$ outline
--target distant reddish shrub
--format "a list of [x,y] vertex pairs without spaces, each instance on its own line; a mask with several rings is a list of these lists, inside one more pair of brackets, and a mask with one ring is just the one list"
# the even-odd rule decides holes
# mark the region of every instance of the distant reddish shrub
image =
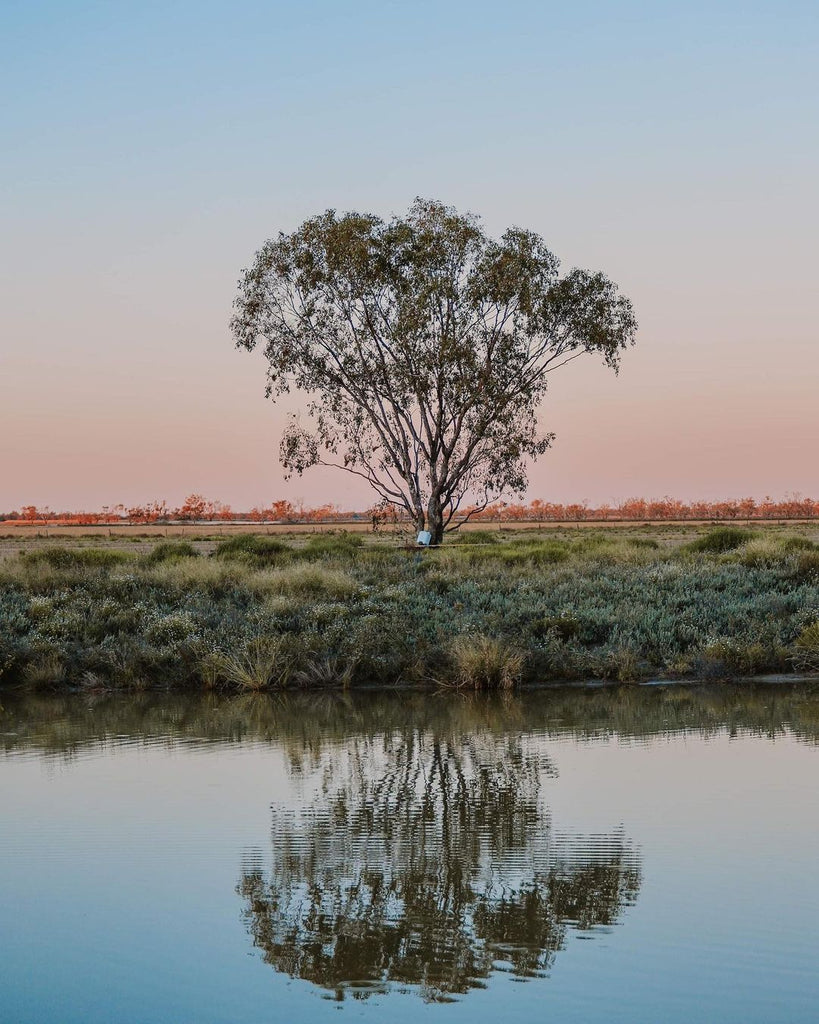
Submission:
[[[484,507],[464,506],[456,518],[480,522],[572,522],[639,521],[662,522],[701,520],[712,521],[798,519],[819,519],[819,501],[791,494],[778,502],[767,496],[761,501],[750,498],[713,502],[701,501],[685,502],[667,497],[656,499],[630,498],[617,505],[589,506],[588,502],[563,504],[533,499],[529,504],[498,502]],[[295,507],[287,500],[274,501],[267,507],[257,506],[248,511],[233,511],[230,506],[193,493],[177,508],[170,508],[164,500],[127,508],[122,505],[105,506],[101,512],[54,512],[48,508],[25,505],[16,513],[0,514],[3,525],[84,525],[125,523],[135,525],[175,522],[194,522],[327,523],[370,521],[379,525],[410,521],[399,511],[385,509],[380,504],[363,512],[343,510],[330,503],[315,508]]]

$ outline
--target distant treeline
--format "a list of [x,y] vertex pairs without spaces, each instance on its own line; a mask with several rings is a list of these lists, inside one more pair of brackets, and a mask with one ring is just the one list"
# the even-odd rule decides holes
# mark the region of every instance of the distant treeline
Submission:
[[[532,522],[677,521],[786,520],[819,519],[819,500],[793,495],[782,500],[745,498],[737,500],[684,502],[667,497],[656,499],[632,498],[618,504],[591,506],[587,502],[564,504],[534,500],[525,504],[499,502],[481,509],[465,506],[456,519],[480,522]],[[0,515],[0,521],[8,525],[90,525],[231,522],[308,524],[321,523],[371,522],[374,528],[410,521],[399,512],[379,506],[362,511],[344,510],[332,504],[310,508],[282,500],[243,511],[234,510],[228,505],[193,493],[178,507],[169,506],[164,500],[131,507],[116,503],[95,512],[58,511],[29,505]]]

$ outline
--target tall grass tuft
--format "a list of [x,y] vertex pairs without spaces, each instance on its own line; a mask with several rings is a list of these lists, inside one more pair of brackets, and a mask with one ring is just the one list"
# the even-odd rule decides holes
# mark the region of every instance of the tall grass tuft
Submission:
[[[243,652],[237,655],[223,655],[219,658],[218,671],[228,684],[232,685],[243,691],[259,691],[273,687],[282,688],[288,684],[293,673],[293,658],[286,650],[282,637],[257,638],[249,643]],[[213,677],[213,668],[203,663],[203,676],[210,681]]]
[[455,682],[457,686],[478,690],[511,689],[519,682],[524,666],[524,656],[502,639],[484,635],[463,634],[456,638],[451,647],[451,656],[456,675]]
[[327,656],[310,658],[302,668],[294,673],[294,682],[298,685],[306,688],[310,687],[327,688],[340,687],[344,689],[349,688],[355,672],[355,662],[343,660],[337,657]]
[[41,689],[57,687],[64,683],[66,678],[65,666],[61,658],[55,653],[49,653],[27,663],[23,671],[23,680],[25,685],[33,689]]
[[805,628],[804,628],[794,642],[794,654],[792,660],[795,668],[801,671],[810,672],[819,672],[819,619]]

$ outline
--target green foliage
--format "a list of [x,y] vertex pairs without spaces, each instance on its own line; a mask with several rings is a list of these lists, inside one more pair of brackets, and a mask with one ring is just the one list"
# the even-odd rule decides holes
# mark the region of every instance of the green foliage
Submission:
[[184,558],[199,557],[196,548],[188,541],[164,541],[156,545],[144,558],[145,563],[149,565],[178,560]]
[[819,550],[803,550],[795,553],[793,558],[791,574],[797,581],[814,582],[819,581]]
[[783,670],[787,666],[784,648],[768,646],[758,641],[742,641],[733,637],[719,637],[706,645],[703,650],[694,657],[692,664],[698,675],[704,678],[732,678],[756,675],[768,671]]
[[580,624],[577,618],[570,614],[561,614],[559,615],[545,615],[541,621],[541,627],[544,632],[552,632],[562,641],[568,641],[577,636],[580,631]]
[[472,530],[458,532],[456,543],[459,545],[479,545],[494,544],[498,543],[498,533],[487,530]]
[[784,550],[789,553],[797,552],[810,551],[814,552],[819,551],[819,546],[809,539],[799,535],[789,535],[782,538],[780,542]]
[[268,393],[274,400],[294,388],[308,394],[306,416],[286,429],[280,448],[280,460],[289,474],[328,464],[365,477],[384,502],[407,513],[417,527],[429,528],[433,546],[442,542],[444,524],[470,493],[489,498],[525,490],[527,462],[545,454],[554,436],[539,432],[537,410],[546,393],[548,373],[566,359],[596,353],[612,370],[618,367],[622,351],[635,342],[636,322],[631,304],[602,273],[574,269],[560,277],[557,260],[534,232],[510,227],[497,241],[487,237],[476,218],[435,201],[417,199],[406,215],[386,222],[371,214],[326,212],[265,243],[242,278],[231,327],[237,345],[250,351],[260,345],[268,362]]
[[692,542],[688,546],[688,550],[693,553],[721,554],[735,550],[758,536],[755,532],[742,528],[730,526],[723,526],[710,531]]
[[269,536],[253,534],[241,534],[218,543],[215,553],[216,558],[238,561],[257,568],[261,568],[284,564],[291,556],[292,550],[286,543]]
[[354,578],[342,571],[308,563],[294,565],[260,574],[247,582],[255,591],[277,594],[284,594],[302,598],[315,597],[334,600],[350,599],[357,593],[359,588]]
[[61,570],[75,568],[108,568],[130,562],[134,558],[129,552],[111,549],[83,548],[73,548],[65,546],[52,546],[24,552],[21,557],[25,565],[32,566],[45,566]]
[[446,553],[463,563],[474,566],[489,565],[509,567],[530,567],[552,565],[567,561],[570,557],[570,550],[565,542],[525,537],[508,542],[485,545],[456,545]]
[[[773,530],[718,558],[682,546],[645,547],[620,534],[502,535],[494,544],[455,544],[437,551],[409,552],[386,542],[361,546],[341,536],[318,558],[271,538],[242,534],[221,557],[116,558],[101,572],[94,551],[66,546],[66,559],[34,544],[24,556],[0,560],[0,685],[130,687],[150,685],[247,688],[295,683],[304,686],[456,681],[465,686],[493,686],[499,678],[527,681],[602,678],[623,682],[649,677],[691,675],[724,679],[810,664],[810,630],[819,615],[819,551]],[[288,673],[272,669],[261,684],[267,649],[256,650],[260,636],[288,661]]]
[[351,557],[364,545],[361,535],[348,532],[343,532],[339,534],[321,533],[310,538],[301,553],[302,557],[312,559],[338,557]]

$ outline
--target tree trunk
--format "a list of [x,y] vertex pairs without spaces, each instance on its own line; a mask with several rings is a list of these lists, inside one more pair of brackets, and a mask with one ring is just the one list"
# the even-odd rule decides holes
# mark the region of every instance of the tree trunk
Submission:
[[427,524],[426,528],[431,534],[430,546],[436,546],[441,544],[443,540],[444,532],[443,512],[440,501],[434,499],[430,499],[427,509]]

